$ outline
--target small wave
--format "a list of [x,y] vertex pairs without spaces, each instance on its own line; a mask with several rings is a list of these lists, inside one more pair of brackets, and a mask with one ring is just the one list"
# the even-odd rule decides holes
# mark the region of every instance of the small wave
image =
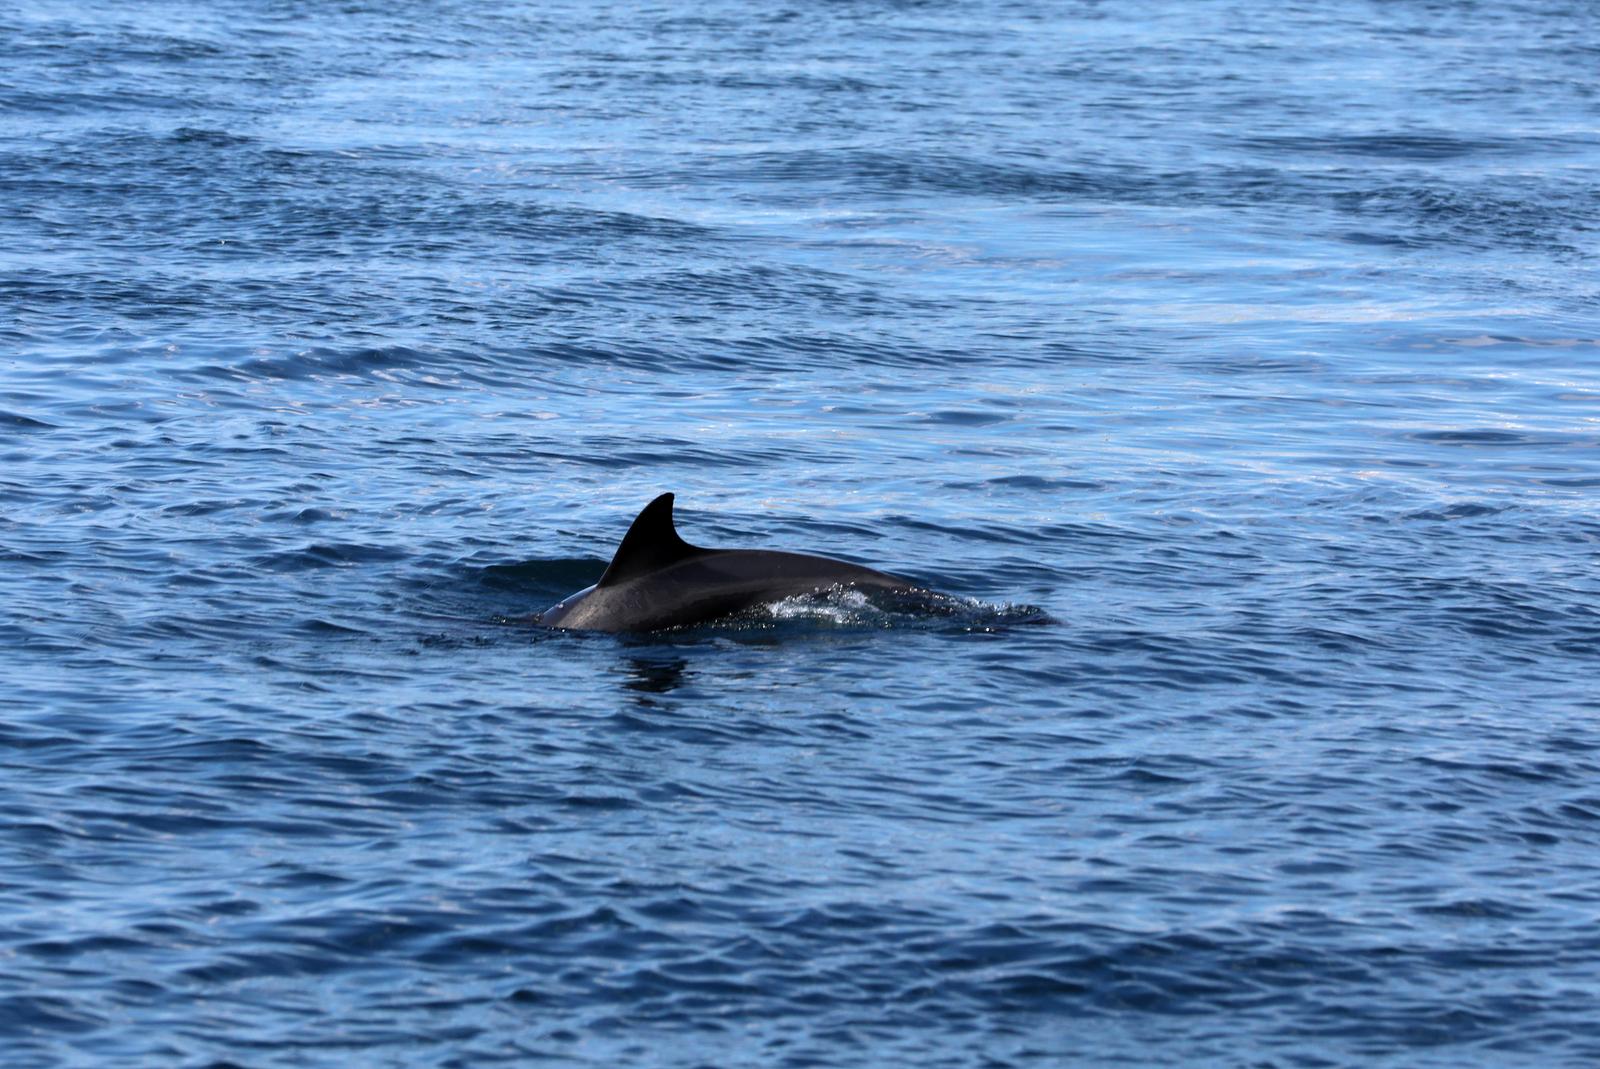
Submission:
[[1098,491],[1106,489],[1107,483],[1101,481],[1020,474],[1007,476],[999,476],[977,481],[955,481],[944,484],[950,489],[969,490],[999,489],[1029,491]]
[[323,618],[314,618],[303,621],[298,629],[303,633],[315,636],[325,636],[330,637],[364,635],[370,633],[363,629]]
[[321,543],[309,545],[301,549],[268,554],[255,559],[252,563],[269,571],[290,572],[329,567],[341,567],[361,564],[393,562],[406,559],[406,552],[390,547],[352,543]]
[[255,356],[235,363],[202,365],[192,369],[187,373],[194,377],[235,381],[285,381],[332,377],[345,378],[362,378],[419,366],[426,361],[425,355],[402,345],[377,348],[357,348],[349,349],[313,348],[279,356]]
[[1528,150],[1524,140],[1513,138],[1463,138],[1440,133],[1416,133],[1412,134],[1377,134],[1330,136],[1305,136],[1287,135],[1243,138],[1238,143],[1243,147],[1267,152],[1289,154],[1315,154],[1385,158],[1413,161],[1443,160],[1478,154],[1509,154]]
[[1482,518],[1497,515],[1505,511],[1509,506],[1494,506],[1469,502],[1462,502],[1438,508],[1421,510],[1409,514],[1405,517],[1410,520],[1433,521],[1446,521]]
[[905,153],[854,148],[810,148],[781,151],[766,150],[708,158],[693,169],[629,173],[628,180],[644,187],[668,187],[688,181],[730,181],[782,184],[793,188],[810,184],[841,185],[860,192],[900,195],[928,191],[964,196],[1055,199],[1123,199],[1147,194],[1159,186],[1160,178],[1127,168],[1056,168],[997,158],[983,158],[947,152]]
[[0,409],[0,428],[13,428],[21,430],[36,430],[55,429],[57,425],[20,413]]
[[255,140],[250,137],[236,134],[223,130],[180,126],[171,133],[170,139],[173,143],[199,145],[222,148],[228,148],[251,144]]

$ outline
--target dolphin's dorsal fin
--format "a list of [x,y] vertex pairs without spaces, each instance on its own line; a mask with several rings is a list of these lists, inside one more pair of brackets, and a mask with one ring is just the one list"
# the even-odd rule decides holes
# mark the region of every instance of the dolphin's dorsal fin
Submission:
[[635,519],[620,544],[609,566],[596,586],[602,587],[624,582],[704,551],[687,543],[679,537],[674,527],[672,510],[674,497],[673,493],[664,493],[649,503]]

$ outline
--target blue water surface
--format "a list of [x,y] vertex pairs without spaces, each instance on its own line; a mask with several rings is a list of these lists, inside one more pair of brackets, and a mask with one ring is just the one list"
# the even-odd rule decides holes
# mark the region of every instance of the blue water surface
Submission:
[[[1600,30],[1593,5],[1559,0],[1357,0],[516,3],[25,0],[0,7],[0,1037],[5,1066],[1045,1066],[1592,1066],[1600,1060]],[[825,552],[912,577],[952,597],[942,611],[894,611],[841,595],[772,606],[733,623],[647,637],[548,633],[522,619],[597,578],[634,513],[667,490],[692,542]]]

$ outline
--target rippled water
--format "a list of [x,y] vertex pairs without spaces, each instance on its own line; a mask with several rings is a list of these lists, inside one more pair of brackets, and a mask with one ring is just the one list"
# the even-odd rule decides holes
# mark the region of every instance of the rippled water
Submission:
[[[1600,44],[1593,8],[1579,3],[933,3],[537,5],[255,3],[94,5],[30,0],[0,15],[0,1038],[8,1065],[658,1065],[1591,1065],[1600,1059],[1600,304]],[[516,621],[595,579],[636,510],[669,489],[691,541],[820,551],[916,578],[958,599],[949,613],[894,613],[839,598],[693,632],[631,638],[542,632]]]

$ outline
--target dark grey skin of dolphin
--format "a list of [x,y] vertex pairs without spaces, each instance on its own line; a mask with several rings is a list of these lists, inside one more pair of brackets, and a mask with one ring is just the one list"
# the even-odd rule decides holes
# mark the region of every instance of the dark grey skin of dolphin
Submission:
[[617,632],[644,632],[706,622],[761,605],[838,586],[896,593],[920,589],[915,583],[872,569],[831,558],[779,551],[706,549],[688,544],[676,533],[672,514],[673,494],[665,493],[653,500],[634,520],[605,573],[595,585],[571,595],[539,616],[538,623],[546,627]]

